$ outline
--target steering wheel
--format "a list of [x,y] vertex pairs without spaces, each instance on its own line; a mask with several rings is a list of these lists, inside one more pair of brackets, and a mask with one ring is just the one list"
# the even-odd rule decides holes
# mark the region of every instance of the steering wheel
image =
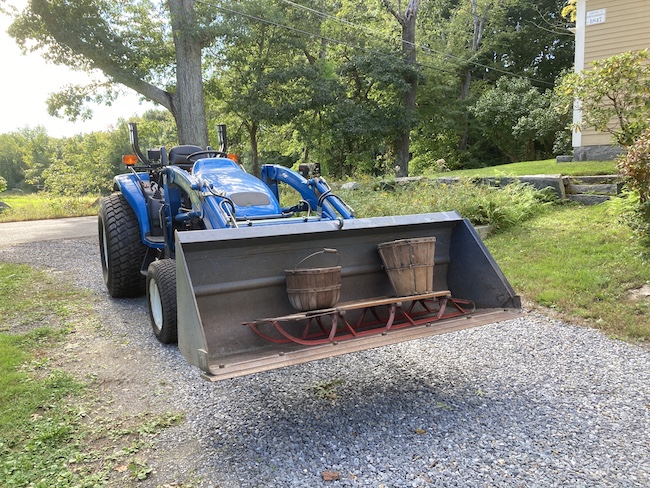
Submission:
[[201,150],[203,151],[198,151],[190,154],[185,158],[189,161],[192,162],[192,158],[198,158],[198,156],[205,155],[209,157],[215,157],[220,156],[227,157],[227,153],[221,151],[209,150]]

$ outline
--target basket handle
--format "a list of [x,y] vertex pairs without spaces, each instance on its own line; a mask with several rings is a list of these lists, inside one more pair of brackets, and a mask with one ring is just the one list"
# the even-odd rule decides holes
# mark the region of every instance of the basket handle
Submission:
[[337,262],[335,266],[338,266],[340,262],[340,256],[338,253],[337,249],[331,248],[323,248],[323,250],[317,251],[309,255],[304,258],[296,265],[294,269],[296,269],[305,261],[310,258],[320,254],[328,253],[332,253],[337,254]]

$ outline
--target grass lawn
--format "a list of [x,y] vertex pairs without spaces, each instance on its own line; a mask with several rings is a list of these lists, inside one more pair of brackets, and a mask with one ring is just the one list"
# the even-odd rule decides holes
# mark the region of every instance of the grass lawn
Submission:
[[615,204],[606,203],[594,206],[560,206],[493,237],[487,239],[486,244],[516,291],[531,303],[554,309],[569,318],[599,328],[611,336],[633,341],[644,341],[650,344],[650,300],[632,298],[632,291],[650,283],[650,268],[647,249],[642,249],[633,238],[629,227],[621,222]]
[[27,193],[11,191],[0,193],[0,200],[11,207],[0,213],[0,222],[26,221],[31,220],[49,219],[95,215],[97,214],[97,203],[98,196],[57,197],[42,193],[27,194]]
[[521,162],[477,169],[460,170],[441,173],[437,173],[436,176],[517,176],[543,174],[556,174],[582,176],[591,175],[618,174],[615,161],[594,161],[561,163],[557,163],[555,159],[550,159],[546,160]]

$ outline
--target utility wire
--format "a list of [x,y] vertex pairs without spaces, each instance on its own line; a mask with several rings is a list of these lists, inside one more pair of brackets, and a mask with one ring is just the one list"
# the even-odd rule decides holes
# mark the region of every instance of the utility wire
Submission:
[[323,40],[349,47],[353,49],[365,51],[372,54],[397,61],[415,65],[450,74],[455,74],[455,72],[435,66],[429,65],[419,62],[415,62],[399,57],[350,43],[293,27],[240,11],[226,7],[212,4],[202,0],[197,0],[197,2],[210,7],[263,23],[281,28],[314,38]]
[[[258,22],[268,24],[314,38],[323,40],[348,47],[354,49],[364,51],[385,58],[407,63],[417,66],[431,69],[437,71],[455,75],[457,72],[420,62],[407,60],[402,58],[340,40],[328,37],[301,29],[276,22],[237,10],[230,8],[218,5],[202,0],[197,0],[197,2],[210,7],[239,16],[245,17]],[[447,58],[454,58],[463,63],[467,63],[472,65],[504,74],[510,76],[528,80],[532,82],[549,86],[553,86],[552,83],[518,74],[472,61],[463,59],[453,55],[436,51],[429,48],[405,41],[401,41],[433,54],[437,54]],[[340,19],[323,12],[296,3],[289,0],[281,0],[284,2],[291,5],[308,11],[325,18],[329,18],[341,23],[360,29],[365,30],[376,35],[384,35],[384,34],[370,28],[353,23],[344,19]]]
[[[402,44],[408,45],[420,49],[429,53],[438,55],[448,59],[452,58],[457,60],[461,63],[465,63],[480,67],[507,75],[526,79],[532,82],[553,86],[553,84],[545,81],[510,72],[506,70],[491,66],[486,65],[470,60],[466,60],[461,57],[448,53],[437,51],[426,46],[419,45],[409,41],[401,40]],[[283,2],[294,7],[298,8],[331,20],[359,29],[364,30],[374,35],[385,37],[385,34],[372,28],[355,23],[326,13],[300,4],[290,0],[280,0]]]

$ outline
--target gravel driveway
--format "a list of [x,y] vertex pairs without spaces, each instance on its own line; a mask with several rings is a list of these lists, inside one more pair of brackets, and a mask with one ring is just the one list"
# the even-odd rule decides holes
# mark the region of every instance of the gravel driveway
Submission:
[[[212,384],[200,379],[198,370],[186,363],[176,348],[159,345],[151,333],[143,300],[110,300],[104,290],[95,237],[0,247],[0,260],[22,262],[51,270],[73,283],[92,291],[110,348],[101,350],[104,356],[120,357],[119,364],[104,374],[124,382],[124,401],[147,402],[148,408],[186,412],[186,422],[163,432],[148,462],[154,470],[149,479],[137,486],[186,485],[222,487],[391,487],[458,486],[467,487],[592,486],[650,487],[650,353],[645,349],[607,338],[592,329],[577,327],[533,313],[506,322]],[[335,382],[336,399],[321,398],[318,387]],[[326,482],[327,471],[337,473],[341,479]],[[139,391],[127,387],[132,378]]]

